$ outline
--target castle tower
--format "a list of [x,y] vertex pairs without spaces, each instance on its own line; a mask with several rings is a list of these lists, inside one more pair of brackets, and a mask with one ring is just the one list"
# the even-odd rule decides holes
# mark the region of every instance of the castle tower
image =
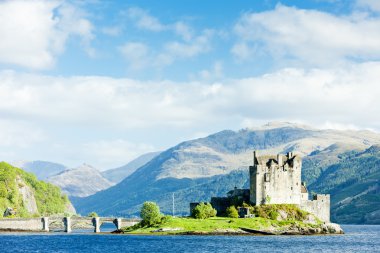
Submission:
[[258,156],[256,150],[253,153],[253,166],[249,167],[250,175],[250,202],[255,205],[266,204],[295,204],[299,205],[301,202],[301,172],[302,162],[301,157],[290,152],[286,155],[279,154],[277,155],[270,155]]

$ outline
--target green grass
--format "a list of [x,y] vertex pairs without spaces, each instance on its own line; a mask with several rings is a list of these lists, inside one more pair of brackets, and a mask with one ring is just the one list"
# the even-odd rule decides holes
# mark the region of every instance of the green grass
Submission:
[[319,225],[315,224],[306,224],[301,221],[292,220],[282,221],[272,220],[259,217],[253,218],[238,218],[216,217],[205,219],[196,219],[188,217],[170,217],[162,224],[149,227],[142,227],[138,224],[132,227],[127,227],[122,229],[124,233],[131,234],[149,234],[156,230],[164,228],[165,229],[172,228],[179,228],[182,230],[162,232],[155,232],[155,234],[174,234],[190,232],[212,232],[218,230],[230,229],[237,230],[240,228],[247,228],[255,230],[265,230],[271,227],[279,228],[277,230],[293,225],[301,227],[315,227]]

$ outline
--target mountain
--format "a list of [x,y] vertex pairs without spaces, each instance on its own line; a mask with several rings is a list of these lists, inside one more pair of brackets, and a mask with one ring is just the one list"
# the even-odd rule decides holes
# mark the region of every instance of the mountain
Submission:
[[113,184],[105,178],[102,175],[98,170],[94,168],[89,165],[84,164],[77,168],[63,171],[56,175],[54,175],[48,178],[47,181],[61,188],[63,192],[71,196],[83,197],[91,195],[97,192],[108,188],[112,186]]
[[[161,153],[118,184],[108,189],[85,198],[73,199],[75,205],[81,214],[95,211],[103,215],[117,215],[130,216],[137,215],[141,204],[147,200],[157,201],[164,212],[171,213],[171,204],[172,192],[176,197],[177,213],[188,214],[188,203],[203,200],[209,200],[211,196],[224,196],[227,191],[235,186],[242,187],[248,179],[247,168],[252,162],[252,151],[257,150],[262,154],[284,153],[289,151],[296,152],[304,156],[303,178],[310,185],[316,182],[324,173],[329,166],[340,161],[340,155],[350,151],[357,152],[364,151],[373,145],[380,144],[380,134],[368,131],[355,131],[323,130],[301,125],[286,123],[270,123],[260,128],[244,129],[236,132],[228,130],[217,133],[204,138],[184,142]],[[234,178],[239,180],[234,182]]]
[[19,161],[17,162],[13,162],[12,165],[16,167],[20,168],[28,172],[30,172],[36,175],[39,180],[45,180],[49,177],[59,173],[67,169],[66,166],[65,166],[61,164],[44,161]]
[[66,195],[63,195],[58,187],[52,185],[38,180],[36,176],[21,169],[12,166],[4,162],[0,162],[0,216],[9,207],[16,211],[15,217],[31,217],[37,215],[47,215],[69,213],[75,213],[75,210],[72,206]]
[[144,154],[133,160],[127,164],[121,167],[104,171],[102,173],[103,177],[104,177],[110,181],[116,183],[118,183],[128,176],[132,174],[134,172],[139,168],[144,165],[155,157],[161,153],[159,152],[153,152],[145,154]]

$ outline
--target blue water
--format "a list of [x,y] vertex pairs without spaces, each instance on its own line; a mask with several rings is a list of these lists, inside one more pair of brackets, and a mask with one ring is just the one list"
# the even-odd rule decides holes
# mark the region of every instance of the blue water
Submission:
[[20,233],[5,233],[0,234],[0,251],[5,252],[120,252],[234,252],[300,252],[376,252],[380,252],[380,226],[350,225],[343,225],[346,234],[342,235],[306,236],[145,236],[123,235],[99,234],[75,232],[71,234],[57,233],[40,234]]

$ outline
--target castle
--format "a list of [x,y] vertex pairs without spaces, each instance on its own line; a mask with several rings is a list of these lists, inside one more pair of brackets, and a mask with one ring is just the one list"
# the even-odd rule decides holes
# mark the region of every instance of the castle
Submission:
[[224,213],[227,207],[238,202],[248,202],[254,205],[269,204],[293,204],[298,205],[301,209],[309,212],[315,215],[323,221],[330,222],[330,195],[326,194],[320,194],[314,195],[312,200],[309,200],[309,195],[305,184],[301,180],[301,176],[302,160],[300,156],[290,152],[285,155],[280,154],[274,155],[269,155],[257,156],[256,150],[253,153],[253,165],[249,167],[250,183],[250,189],[238,189],[236,188],[228,193],[227,197],[212,197],[211,202],[212,206],[220,213]]

